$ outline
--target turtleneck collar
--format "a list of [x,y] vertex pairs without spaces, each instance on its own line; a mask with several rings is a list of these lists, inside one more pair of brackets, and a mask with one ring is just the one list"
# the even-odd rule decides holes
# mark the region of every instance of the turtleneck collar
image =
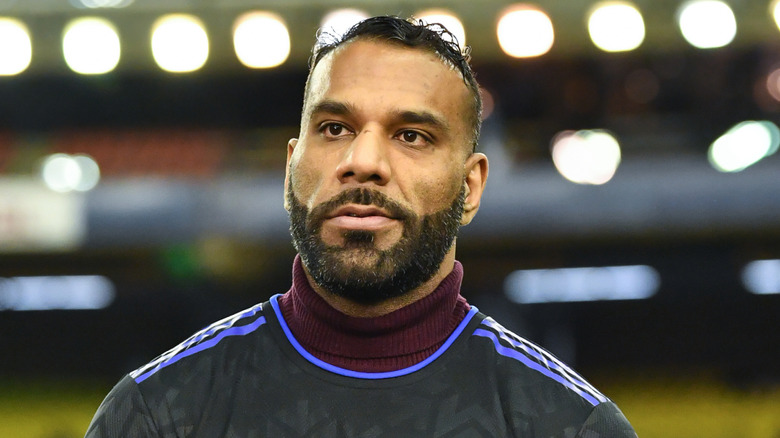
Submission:
[[400,369],[416,364],[434,353],[444,342],[466,315],[470,306],[460,294],[463,271],[461,264],[456,261],[451,272],[432,293],[412,304],[383,316],[372,318],[359,318],[346,315],[333,308],[311,288],[305,273],[299,255],[293,263],[293,287],[279,299],[282,315],[293,334],[301,345],[314,356],[333,365],[356,371],[369,372],[382,372]]

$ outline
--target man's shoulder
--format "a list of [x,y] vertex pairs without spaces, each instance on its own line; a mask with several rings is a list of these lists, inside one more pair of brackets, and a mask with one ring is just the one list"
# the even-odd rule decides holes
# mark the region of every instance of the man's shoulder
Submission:
[[506,412],[510,412],[510,420],[513,430],[522,431],[536,430],[537,436],[557,436],[565,428],[573,436],[635,437],[633,430],[623,414],[615,404],[578,373],[543,347],[510,331],[490,317],[480,314],[475,327],[470,334],[470,354],[494,372],[495,390]]
[[481,315],[479,323],[471,334],[473,339],[480,344],[481,348],[487,351],[503,378],[521,381],[525,391],[533,389],[539,392],[568,394],[574,402],[592,407],[610,400],[573,369],[543,347],[509,330],[489,316]]
[[267,312],[262,311],[266,303],[260,303],[215,322],[198,331],[179,344],[129,374],[130,378],[139,384],[166,368],[173,366],[183,360],[190,361],[196,358],[204,358],[214,351],[214,347],[245,341],[247,336],[255,332],[266,324]]
[[[247,399],[247,390],[236,396],[243,386],[259,387],[262,378],[267,376],[265,357],[277,354],[268,354],[276,345],[264,329],[268,326],[267,319],[273,319],[273,312],[266,301],[210,324],[150,362],[124,376],[114,387],[101,405],[90,429],[94,436],[180,436],[179,428],[187,428],[196,423],[200,415],[228,415],[233,398]],[[219,436],[210,432],[200,436]],[[126,435],[125,430],[137,431]]]

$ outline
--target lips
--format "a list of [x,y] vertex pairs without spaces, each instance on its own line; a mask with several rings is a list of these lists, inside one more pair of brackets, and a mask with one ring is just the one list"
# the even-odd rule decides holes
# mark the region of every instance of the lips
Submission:
[[363,218],[375,216],[384,217],[391,219],[396,219],[390,215],[390,214],[379,208],[372,206],[349,205],[339,208],[331,214],[326,217],[329,219],[339,217],[346,217]]
[[384,210],[380,208],[372,206],[354,205],[347,205],[337,209],[326,217],[326,222],[339,228],[358,230],[376,230],[387,226],[398,220]]

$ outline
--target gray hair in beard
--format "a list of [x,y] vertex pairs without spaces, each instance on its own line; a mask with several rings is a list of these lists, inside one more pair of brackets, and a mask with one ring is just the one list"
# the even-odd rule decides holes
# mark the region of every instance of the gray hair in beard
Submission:
[[[331,293],[361,304],[376,304],[408,293],[432,278],[439,268],[445,256],[453,244],[460,226],[465,200],[465,185],[460,191],[451,204],[443,210],[427,215],[420,216],[410,211],[380,192],[366,188],[357,188],[346,190],[309,211],[306,206],[299,202],[292,191],[292,175],[285,194],[290,208],[290,227],[293,243],[310,275],[319,286]],[[403,233],[399,241],[389,249],[381,250],[374,247],[374,233],[370,231],[349,231],[344,233],[345,246],[329,245],[322,240],[320,233],[322,225],[328,213],[345,204],[373,205],[384,209],[403,223]],[[375,259],[371,266],[359,266],[346,260],[360,258]]]

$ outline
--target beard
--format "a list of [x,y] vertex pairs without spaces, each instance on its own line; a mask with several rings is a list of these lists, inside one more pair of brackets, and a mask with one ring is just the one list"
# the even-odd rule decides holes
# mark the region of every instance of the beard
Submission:
[[[408,293],[432,278],[437,271],[456,238],[464,208],[465,196],[465,186],[461,189],[450,206],[438,212],[420,216],[407,209],[380,192],[364,188],[356,188],[347,190],[310,210],[295,198],[290,181],[285,193],[290,207],[290,229],[294,246],[315,283],[330,293],[361,304],[376,304]],[[323,242],[320,231],[328,213],[346,204],[371,205],[382,208],[402,223],[403,231],[398,242],[386,249],[376,248],[374,231],[350,230],[343,233],[343,245],[330,245]]]

